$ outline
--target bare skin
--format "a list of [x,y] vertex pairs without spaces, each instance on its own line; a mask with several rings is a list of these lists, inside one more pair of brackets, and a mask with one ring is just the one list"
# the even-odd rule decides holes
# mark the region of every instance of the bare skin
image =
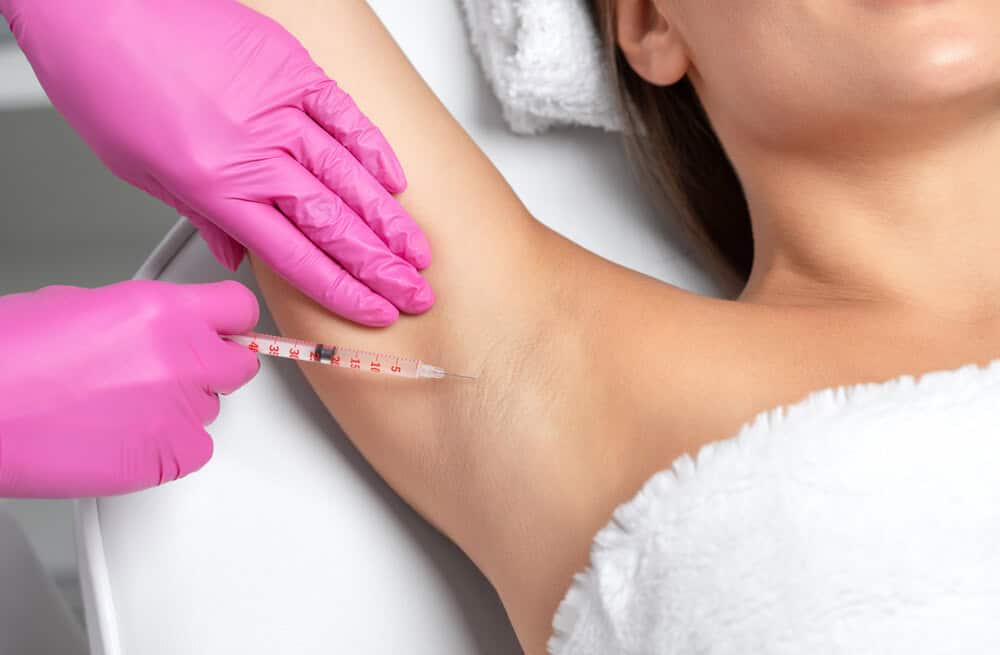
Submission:
[[[463,549],[495,586],[527,654],[542,655],[551,632],[551,619],[575,572],[585,568],[592,539],[618,504],[627,501],[652,474],[708,442],[730,436],[758,412],[799,400],[811,390],[987,362],[1000,354],[1000,324],[993,314],[965,312],[961,321],[942,317],[941,307],[856,296],[808,285],[776,268],[761,272],[740,302],[703,298],[612,264],[567,241],[533,219],[495,169],[431,93],[365,4],[357,0],[246,0],[246,4],[280,21],[389,137],[407,173],[410,187],[399,199],[428,234],[436,259],[425,275],[437,294],[437,305],[424,316],[405,317],[387,330],[364,329],[329,315],[254,259],[254,266],[268,306],[284,333],[422,356],[449,369],[479,375],[475,382],[447,381],[419,385],[376,377],[361,384],[347,372],[303,364],[303,373],[357,447],[402,498]],[[610,338],[623,345],[623,357],[603,358],[599,345]],[[378,410],[389,388],[397,411],[388,417]],[[638,361],[653,361],[657,366],[636,367]]]

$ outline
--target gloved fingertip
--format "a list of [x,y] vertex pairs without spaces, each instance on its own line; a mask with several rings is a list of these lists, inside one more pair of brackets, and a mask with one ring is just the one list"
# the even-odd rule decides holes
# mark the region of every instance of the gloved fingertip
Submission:
[[396,322],[400,315],[398,309],[391,307],[378,311],[373,318],[373,325],[379,327],[386,327]]
[[410,235],[407,245],[407,260],[418,270],[424,270],[432,263],[432,255],[430,245],[426,237],[420,230]]
[[392,194],[398,194],[404,192],[408,183],[404,172],[400,163],[394,154],[390,153],[382,153],[382,166],[381,170],[380,181],[385,188]]
[[179,434],[167,452],[168,456],[160,459],[158,480],[151,485],[143,486],[157,486],[183,478],[203,468],[212,457],[214,453],[214,443],[210,434],[202,427],[198,427],[183,435]]
[[394,306],[380,297],[373,295],[370,299],[363,302],[360,308],[359,314],[354,320],[362,324],[372,327],[386,327],[396,322],[399,317],[399,310]]
[[423,251],[419,251],[413,258],[412,262],[417,269],[417,270],[422,271],[428,268],[432,262],[432,256],[429,250],[425,250]]
[[422,313],[427,311],[434,305],[436,298],[434,291],[428,284],[426,284],[416,292],[412,297],[409,307],[410,313]]
[[184,477],[189,474],[197,471],[204,467],[212,457],[214,453],[214,443],[212,438],[206,431],[202,430],[195,438],[185,445],[183,453],[178,457],[179,471],[178,477]]

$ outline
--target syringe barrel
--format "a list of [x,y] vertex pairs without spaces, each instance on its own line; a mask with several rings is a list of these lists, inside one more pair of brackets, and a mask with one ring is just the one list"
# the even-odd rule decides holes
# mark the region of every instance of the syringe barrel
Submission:
[[416,359],[387,354],[258,333],[251,333],[244,335],[226,335],[227,339],[244,346],[254,352],[271,356],[310,362],[369,373],[411,378],[435,376],[427,374],[427,366]]
[[370,373],[412,378],[418,377],[420,362],[414,359],[338,346],[325,346],[319,345],[330,349],[328,360],[323,362],[335,367],[364,371]]

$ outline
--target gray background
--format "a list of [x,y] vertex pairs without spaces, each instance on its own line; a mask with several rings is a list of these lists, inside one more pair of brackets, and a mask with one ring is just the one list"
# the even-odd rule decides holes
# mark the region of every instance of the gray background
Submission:
[[97,286],[129,278],[177,216],[172,210],[112,176],[56,111],[50,108],[20,108],[0,112],[0,194],[3,216],[0,226],[0,293],[23,291],[54,283]]

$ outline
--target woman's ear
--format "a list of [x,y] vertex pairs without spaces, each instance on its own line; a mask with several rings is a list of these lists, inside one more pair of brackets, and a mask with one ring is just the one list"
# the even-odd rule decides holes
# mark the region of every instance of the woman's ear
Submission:
[[638,75],[654,85],[667,86],[676,83],[686,74],[689,62],[682,40],[676,27],[661,11],[656,0],[615,0],[617,41],[630,65]]

